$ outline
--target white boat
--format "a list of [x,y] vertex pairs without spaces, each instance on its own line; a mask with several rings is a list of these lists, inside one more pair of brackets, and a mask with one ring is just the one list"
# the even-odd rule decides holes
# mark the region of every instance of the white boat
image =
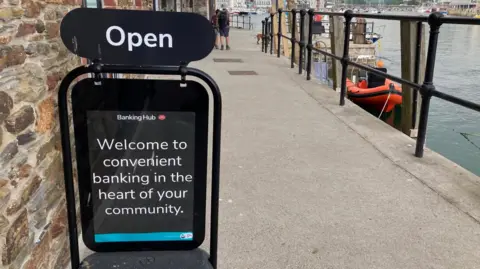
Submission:
[[430,7],[423,5],[419,7],[416,11],[416,12],[421,13],[430,13],[431,9]]

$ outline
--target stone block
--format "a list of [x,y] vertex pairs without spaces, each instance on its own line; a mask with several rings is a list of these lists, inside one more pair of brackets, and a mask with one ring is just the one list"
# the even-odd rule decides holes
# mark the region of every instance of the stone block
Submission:
[[17,256],[17,258],[9,265],[8,269],[15,269],[22,268],[24,263],[26,259],[30,254],[33,249],[34,243],[34,233],[30,232],[29,232],[24,246],[21,250]]
[[5,208],[7,204],[9,201],[11,195],[11,191],[8,186],[4,186],[0,188],[0,204],[1,208]]
[[13,18],[13,15],[12,8],[0,8],[0,17],[3,22],[8,21]]
[[56,89],[57,86],[61,80],[63,76],[62,75],[60,72],[53,72],[47,75],[47,84],[48,90],[52,90]]
[[67,231],[67,215],[66,202],[67,201],[63,200],[60,203],[59,209],[57,209],[57,211],[53,217],[51,222],[50,229],[51,236],[53,239],[63,234]]
[[68,240],[65,240],[63,245],[61,248],[60,252],[55,261],[53,264],[53,268],[51,269],[65,269],[70,261],[69,248],[69,244]]
[[17,200],[10,201],[10,202],[6,209],[6,212],[5,212],[7,216],[11,216],[18,212],[23,206],[21,199],[15,199]]
[[42,5],[39,2],[31,0],[23,0],[22,3],[22,7],[23,7],[25,11],[24,16],[28,18],[35,18],[39,16],[42,9]]
[[24,130],[34,122],[35,118],[34,112],[33,108],[29,105],[25,105],[5,119],[5,127],[7,131],[13,134],[17,134]]
[[37,20],[35,24],[35,29],[37,33],[43,33],[45,30],[45,23],[41,20]]
[[[62,6],[57,6],[56,11],[55,9],[57,19],[61,19],[68,13],[70,9],[66,7]],[[75,0],[69,0],[70,3],[72,3],[72,5],[76,5],[76,4]]]
[[[2,91],[0,91],[0,125],[10,114],[10,112],[13,107],[13,100],[6,92]],[[0,140],[1,142],[1,138]]]
[[26,245],[28,241],[29,231],[27,213],[25,209],[11,225],[7,233],[6,238],[5,245],[3,246],[2,257],[2,265],[6,266],[13,262],[21,251]]
[[23,22],[19,25],[17,32],[16,37],[22,37],[27,35],[32,34],[36,32],[35,24],[31,23],[27,23]]
[[56,138],[52,137],[40,147],[36,156],[37,160],[37,164],[39,164],[45,159],[47,155],[55,150],[55,139]]
[[30,181],[22,193],[21,198],[22,205],[24,205],[28,202],[38,189],[42,181],[40,177],[38,176],[37,176],[30,180]]
[[44,19],[48,21],[49,20],[55,20],[57,19],[56,15],[57,16],[56,10],[51,6],[49,7],[47,7],[44,11]]
[[29,43],[25,50],[26,54],[33,56],[45,55],[43,56],[45,56],[49,54],[51,50],[50,49],[50,45],[46,43],[42,42],[32,42],[34,43]]
[[28,182],[20,197],[18,197],[15,201],[11,201],[11,202],[7,208],[6,212],[7,216],[9,216],[13,215],[18,212],[21,208],[23,208],[38,189],[41,183],[41,179],[37,176]]
[[51,130],[53,128],[55,115],[55,101],[53,97],[49,97],[41,102],[38,106],[37,112],[38,116],[37,120],[36,131],[39,133],[44,133]]
[[25,163],[18,167],[17,177],[21,179],[27,178],[31,175],[32,171],[32,166],[29,164]]
[[0,36],[0,45],[4,45],[10,43],[10,42],[12,39],[11,35],[4,35]]
[[49,185],[44,179],[37,191],[26,205],[27,211],[29,215],[30,221],[31,226],[37,228],[35,229],[39,229],[45,226],[48,214],[46,200],[48,199],[46,190]]
[[7,144],[3,150],[0,154],[0,166],[5,167],[7,163],[11,161],[15,156],[18,152],[18,146],[16,142],[17,141],[13,141],[8,144]]
[[14,18],[21,18],[24,14],[24,9],[18,7],[14,7],[13,9],[12,7],[12,14]]
[[21,269],[28,269],[47,268],[50,260],[51,254],[50,252],[51,236],[49,232],[45,232],[37,241],[29,259],[24,265]]
[[46,31],[46,35],[47,39],[50,39],[58,37],[60,32],[59,30],[60,28],[60,24],[57,22],[47,22],[45,26]]
[[47,180],[51,182],[56,185],[63,184],[63,174],[62,159],[59,153],[58,153],[53,156],[53,157],[51,161],[45,169],[43,174],[46,180]]
[[107,6],[109,7],[113,7],[117,6],[116,1],[117,0],[104,0],[104,6],[107,7]]
[[20,145],[25,145],[35,140],[37,137],[36,133],[32,131],[28,131],[25,133],[21,134],[17,136],[17,144]]
[[23,64],[25,61],[26,57],[27,57],[23,46],[21,45],[14,45],[12,46],[1,46],[0,49],[0,71],[7,67]]

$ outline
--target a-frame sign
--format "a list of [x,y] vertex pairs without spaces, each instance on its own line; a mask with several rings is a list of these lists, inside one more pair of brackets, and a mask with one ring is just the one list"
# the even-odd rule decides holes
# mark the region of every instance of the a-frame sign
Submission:
[[[72,268],[153,268],[216,268],[217,256],[221,116],[221,96],[218,86],[210,76],[200,70],[187,67],[187,63],[205,58],[213,50],[215,35],[212,27],[206,18],[193,13],[160,12],[128,10],[110,10],[79,8],[67,14],[61,23],[61,37],[67,48],[77,55],[92,60],[92,64],[74,69],[62,81],[59,92],[59,108],[68,215]],[[206,225],[207,157],[209,149],[209,126],[213,127],[212,142],[210,249],[208,254],[198,247],[204,242]],[[74,185],[77,184],[80,201],[80,215],[83,243],[95,253],[80,261]],[[178,80],[125,79],[101,78],[103,73],[131,74],[178,75]],[[70,101],[78,176],[74,179],[70,134],[69,105]],[[208,89],[196,81],[186,79],[193,76],[207,85]],[[213,120],[209,122],[209,112],[213,105]],[[69,87],[76,81],[69,95]],[[94,74],[89,79],[83,74]]]

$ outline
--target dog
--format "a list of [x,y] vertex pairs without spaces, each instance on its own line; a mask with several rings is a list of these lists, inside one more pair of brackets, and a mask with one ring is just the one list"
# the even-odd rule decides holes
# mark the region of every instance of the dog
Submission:
[[256,36],[257,40],[257,44],[261,44],[259,43],[263,38],[263,34],[262,33],[258,33]]

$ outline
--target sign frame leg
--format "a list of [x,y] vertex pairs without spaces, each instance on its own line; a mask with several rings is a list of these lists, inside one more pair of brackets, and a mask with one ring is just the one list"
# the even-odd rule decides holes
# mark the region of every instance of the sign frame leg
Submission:
[[69,72],[61,82],[58,94],[59,117],[60,125],[62,153],[67,207],[67,216],[70,248],[71,262],[72,269],[76,269],[80,267],[80,254],[78,238],[77,213],[76,208],[70,132],[70,123],[68,109],[68,91],[72,83],[80,76],[86,74],[114,73],[125,74],[179,75],[180,76],[184,75],[196,77],[206,83],[212,95],[213,99],[212,169],[210,232],[210,241],[209,260],[213,268],[217,269],[218,233],[219,197],[220,177],[220,160],[221,138],[222,98],[219,88],[215,81],[207,74],[199,69],[188,67],[179,68],[174,66],[128,66],[91,64],[91,65],[78,67]]

